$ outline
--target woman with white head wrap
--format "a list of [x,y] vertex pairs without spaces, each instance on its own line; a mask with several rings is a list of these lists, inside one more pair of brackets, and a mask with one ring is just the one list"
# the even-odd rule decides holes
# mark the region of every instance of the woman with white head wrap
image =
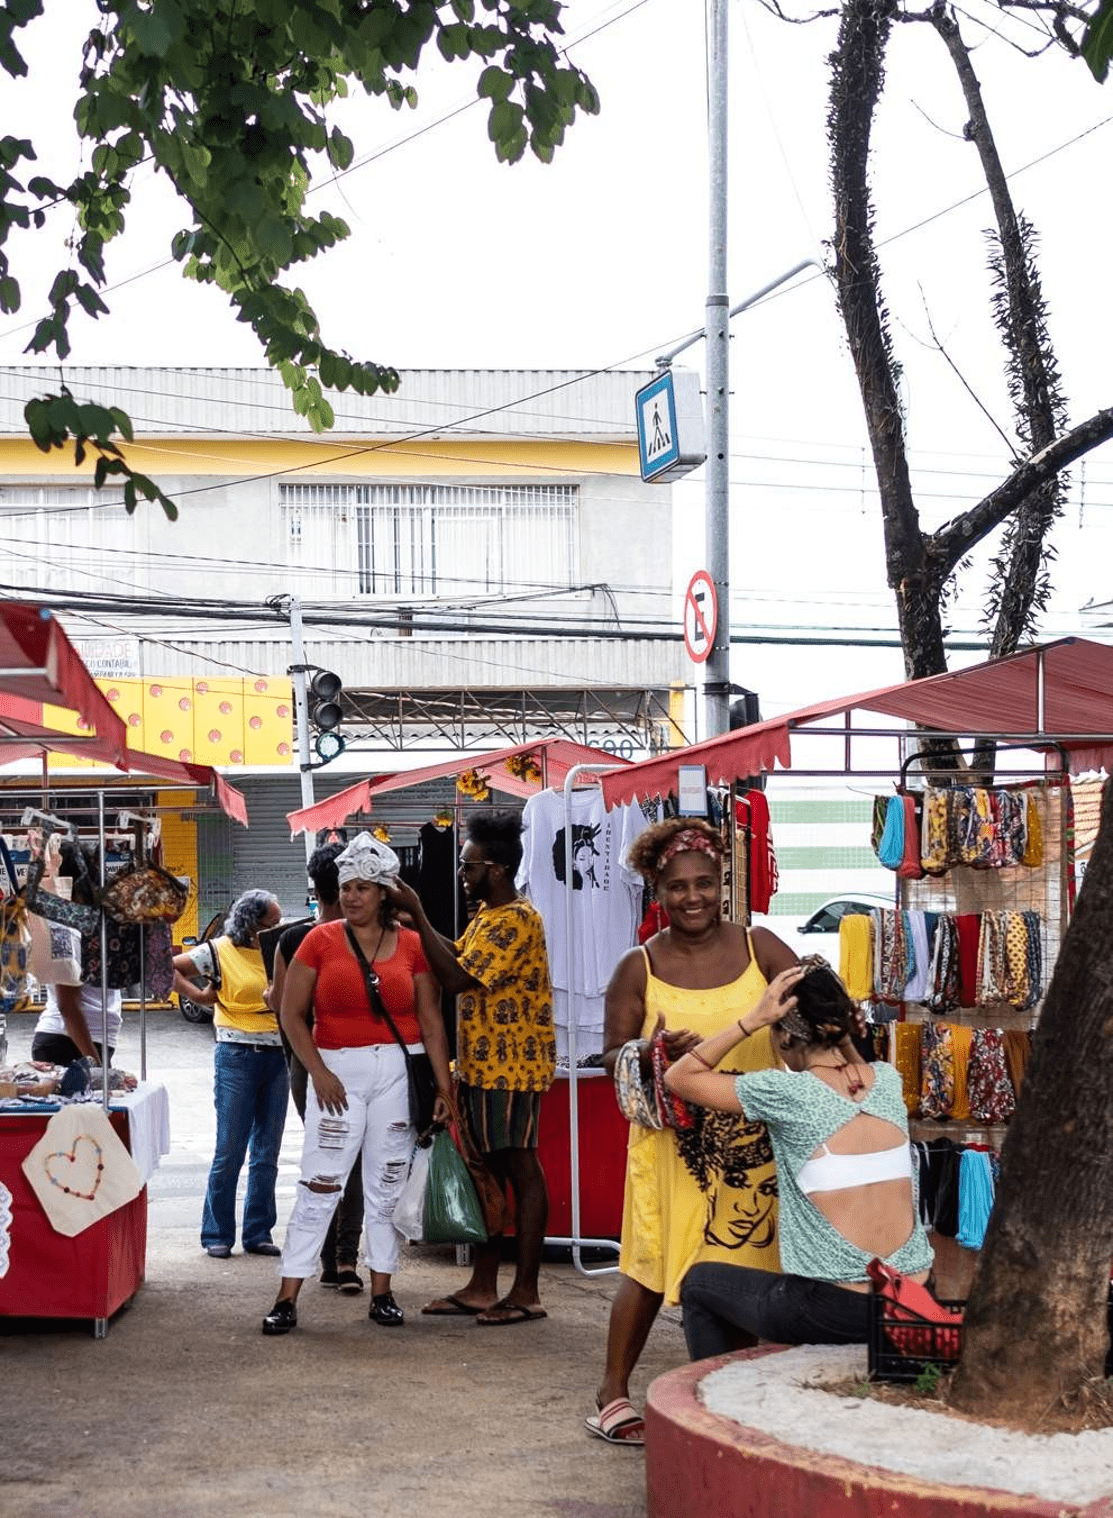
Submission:
[[401,1326],[405,1319],[391,1292],[391,1277],[398,1264],[400,1239],[392,1225],[393,1208],[406,1177],[416,1135],[410,1121],[405,1058],[388,1022],[372,1007],[360,955],[378,984],[378,996],[412,1054],[429,1054],[439,1092],[433,1118],[447,1122],[450,1084],[447,1043],[440,1008],[440,993],[415,932],[398,925],[385,885],[396,879],[401,865],[395,852],[363,831],[337,857],[342,920],[317,925],[300,946],[286,976],[281,1012],[283,1029],[309,1076],[301,1175],[283,1249],[279,1296],[262,1323],[265,1335],[287,1334],[297,1323],[296,1301],[304,1279],[314,1274],[321,1246],[352,1165],[361,1159],[365,1205],[365,1246],[372,1287],[370,1318],[381,1326]]

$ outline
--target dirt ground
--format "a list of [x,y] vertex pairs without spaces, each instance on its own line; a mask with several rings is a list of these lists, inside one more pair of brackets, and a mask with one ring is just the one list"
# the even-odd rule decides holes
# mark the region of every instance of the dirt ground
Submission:
[[[478,1518],[640,1518],[645,1512],[644,1456],[588,1437],[583,1426],[601,1366],[614,1275],[582,1276],[564,1257],[547,1260],[541,1277],[547,1320],[505,1328],[479,1328],[469,1320],[422,1318],[419,1306],[463,1281],[453,1248],[410,1246],[394,1285],[408,1322],[401,1330],[381,1329],[367,1320],[368,1296],[343,1297],[310,1281],[302,1292],[299,1329],[284,1338],[263,1338],[259,1326],[275,1292],[275,1261],[236,1252],[229,1261],[212,1261],[199,1249],[198,1228],[205,1173],[211,1150],[211,1041],[206,1031],[166,1018],[153,1019],[148,1048],[150,1072],[170,1088],[173,1149],[151,1183],[146,1283],[100,1342],[83,1326],[0,1322],[0,1414],[3,1518],[184,1518],[229,1512],[266,1517],[403,1518],[429,1513]],[[640,1405],[649,1379],[686,1359],[678,1313],[662,1314],[634,1382]],[[293,1190],[301,1127],[291,1112],[280,1177],[278,1242]],[[137,1052],[122,1045],[117,1064],[136,1069]]]

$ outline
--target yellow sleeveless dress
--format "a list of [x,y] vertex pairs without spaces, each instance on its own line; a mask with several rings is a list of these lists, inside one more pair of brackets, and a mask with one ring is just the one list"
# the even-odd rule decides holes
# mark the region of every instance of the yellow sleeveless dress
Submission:
[[[771,1145],[764,1125],[729,1114],[696,1109],[696,1127],[687,1131],[654,1131],[630,1124],[619,1270],[675,1305],[685,1273],[697,1262],[711,1261],[773,1271],[780,1269],[777,1235],[777,1180]],[[650,1038],[661,1014],[667,1029],[686,1029],[705,1037],[718,1033],[755,1006],[767,984],[749,941],[750,963],[739,978],[723,986],[700,990],[683,989],[656,979],[646,953],[646,1017],[641,1036]],[[721,1072],[740,1073],[779,1067],[767,1027],[741,1042],[717,1067]]]

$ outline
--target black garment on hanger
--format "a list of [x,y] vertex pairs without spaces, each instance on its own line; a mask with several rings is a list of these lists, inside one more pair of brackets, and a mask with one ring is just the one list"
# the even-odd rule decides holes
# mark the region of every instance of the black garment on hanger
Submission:
[[[430,922],[439,933],[454,941],[461,936],[468,921],[467,906],[457,872],[458,858],[455,826],[440,828],[430,821],[420,828],[416,888]],[[456,999],[453,993],[442,989],[441,1006],[450,1058],[456,1055]]]

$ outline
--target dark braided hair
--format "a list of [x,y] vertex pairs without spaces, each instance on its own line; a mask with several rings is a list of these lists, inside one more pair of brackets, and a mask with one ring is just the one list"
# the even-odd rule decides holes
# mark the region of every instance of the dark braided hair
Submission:
[[816,956],[817,962],[802,961],[807,970],[792,989],[798,1005],[784,1020],[785,1029],[792,1036],[814,1047],[835,1048],[853,1033],[856,1008],[840,978],[827,963]]

